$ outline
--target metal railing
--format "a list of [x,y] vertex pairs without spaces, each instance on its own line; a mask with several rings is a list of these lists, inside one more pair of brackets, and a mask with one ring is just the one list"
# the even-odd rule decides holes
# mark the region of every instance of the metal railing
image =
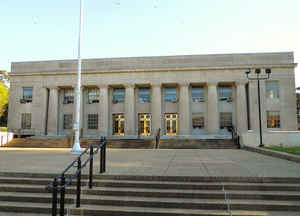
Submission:
[[229,126],[229,130],[231,131],[232,135],[232,140],[234,144],[238,146],[239,149],[240,147],[240,137],[237,132],[236,128],[235,128],[233,124],[230,128]]
[[159,148],[160,134],[161,129],[160,127],[157,131],[155,138],[155,142],[156,140],[155,144],[155,148],[158,149]]
[[[76,191],[76,208],[80,207],[81,183],[81,172],[83,168],[87,166],[89,162],[89,180],[88,184],[89,188],[93,188],[93,163],[94,157],[100,149],[100,173],[104,173],[106,169],[106,146],[107,142],[105,138],[102,137],[95,151],[93,144],[90,144],[60,175],[56,176],[52,182],[48,184],[46,188],[48,191],[52,191],[52,216],[57,216],[58,194],[60,191],[60,197],[59,201],[60,205],[60,210],[59,212],[60,216],[63,216],[65,211],[65,195],[66,187],[69,186],[74,179],[77,178]],[[73,167],[77,167],[77,171],[66,180],[66,173]],[[83,162],[81,157],[89,153],[89,157]]]

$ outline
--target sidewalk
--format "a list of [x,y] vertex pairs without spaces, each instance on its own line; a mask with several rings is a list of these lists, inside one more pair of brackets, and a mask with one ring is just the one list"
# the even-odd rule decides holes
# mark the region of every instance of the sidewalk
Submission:
[[[255,153],[242,150],[210,149],[205,150],[201,149],[195,149],[175,150],[167,149],[163,150],[151,149],[108,149],[107,154],[107,170],[106,174],[119,175],[146,175],[169,176],[242,176],[246,177],[250,176],[257,177],[300,177],[300,166],[296,163]],[[32,149],[10,148],[0,148],[0,172],[19,172],[42,173],[61,173],[77,156],[70,153],[70,149]],[[99,171],[99,153],[94,163],[95,174]],[[87,173],[87,167],[83,173]]]

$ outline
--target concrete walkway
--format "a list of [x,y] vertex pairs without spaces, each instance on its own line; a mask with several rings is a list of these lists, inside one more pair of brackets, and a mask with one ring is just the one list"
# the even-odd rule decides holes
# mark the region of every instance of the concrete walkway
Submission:
[[[232,176],[275,177],[300,177],[300,168],[299,164],[276,158],[242,150],[227,150],[223,149],[217,150],[213,149],[207,150],[198,149],[184,150],[164,150],[124,149],[108,149],[107,156],[107,174],[138,175],[180,176]],[[19,172],[42,173],[60,173],[70,163],[77,157],[74,155],[70,154],[70,149],[44,149],[0,148],[0,172]],[[99,153],[94,161],[96,174],[99,170]],[[85,173],[89,170],[86,167]]]

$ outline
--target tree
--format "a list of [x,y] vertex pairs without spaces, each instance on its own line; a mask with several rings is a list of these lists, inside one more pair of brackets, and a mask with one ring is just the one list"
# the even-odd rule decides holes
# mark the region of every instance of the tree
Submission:
[[4,122],[1,121],[8,118],[8,117],[3,115],[7,115],[8,101],[9,90],[7,85],[6,84],[9,80],[9,79],[8,75],[6,71],[0,71],[0,124],[1,126]]

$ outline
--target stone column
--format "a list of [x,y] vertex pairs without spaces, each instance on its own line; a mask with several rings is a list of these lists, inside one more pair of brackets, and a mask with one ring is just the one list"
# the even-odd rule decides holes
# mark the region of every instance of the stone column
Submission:
[[56,87],[50,87],[49,103],[48,118],[48,135],[53,136],[57,136],[58,134],[58,123],[59,119],[58,112],[58,104],[59,100],[58,93],[58,88]]
[[241,82],[236,82],[236,97],[235,101],[236,107],[236,113],[237,125],[236,125],[239,135],[243,135],[241,134],[248,131],[247,106],[246,97],[246,93],[245,86],[247,82],[245,81],[239,81]]
[[98,125],[101,136],[107,136],[110,134],[109,131],[109,119],[111,118],[110,114],[109,105],[110,105],[109,96],[108,91],[109,93],[109,86],[107,85],[101,85],[103,86],[99,86],[100,95],[99,96],[99,105]]
[[162,101],[161,88],[161,84],[155,84],[153,85],[152,86],[152,92],[151,103],[152,121],[151,120],[152,128],[152,135],[155,136],[159,128],[161,129],[161,134],[163,134],[162,121],[163,121],[162,106]]
[[127,85],[125,91],[125,135],[132,136],[132,135],[136,135],[135,124],[135,113],[136,115],[135,108],[135,93],[134,95],[135,86],[133,85]]
[[208,121],[207,130],[209,134],[217,134],[219,131],[219,120],[218,103],[217,84],[217,82],[209,82],[211,83],[207,83],[207,107],[207,115]]
[[47,125],[47,123],[48,119],[47,121],[48,115],[47,117],[48,111],[47,113],[48,109],[48,106],[47,108],[48,102],[48,89],[46,87],[42,87],[41,89],[42,93],[41,91],[42,97],[42,114],[41,131],[41,135],[47,135],[47,130],[46,132]]
[[182,135],[188,135],[190,134],[191,124],[191,117],[190,102],[189,87],[189,83],[180,83],[179,86],[179,134]]

